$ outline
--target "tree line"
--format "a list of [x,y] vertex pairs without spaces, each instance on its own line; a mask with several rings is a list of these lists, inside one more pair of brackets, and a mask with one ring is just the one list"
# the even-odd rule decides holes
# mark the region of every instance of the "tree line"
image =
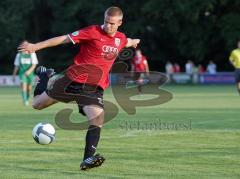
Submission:
[[[187,60],[192,60],[194,63],[206,65],[209,60],[213,60],[218,66],[218,70],[225,71],[233,70],[227,59],[231,50],[236,47],[236,43],[239,39],[240,25],[240,1],[236,0],[154,0],[142,1],[126,0],[122,1],[118,0],[57,0],[0,0],[0,42],[0,50],[1,74],[7,74],[11,73],[18,44],[25,39],[31,42],[37,42],[48,38],[73,32],[83,27],[94,24],[103,24],[103,14],[106,8],[110,6],[117,6],[121,7],[124,13],[124,21],[120,30],[130,37],[137,37],[141,39],[141,43],[140,47],[148,58],[151,70],[158,71],[163,71],[166,61],[178,62],[183,67]],[[72,58],[77,52],[77,47],[70,45],[55,47],[51,49],[45,49],[37,53],[40,63],[44,65],[62,70],[72,63]]]

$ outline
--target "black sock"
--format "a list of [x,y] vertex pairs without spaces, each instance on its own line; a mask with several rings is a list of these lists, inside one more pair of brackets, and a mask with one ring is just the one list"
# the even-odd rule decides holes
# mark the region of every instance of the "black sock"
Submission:
[[101,128],[97,126],[91,125],[90,125],[87,132],[86,137],[86,142],[84,156],[84,160],[88,158],[89,157],[93,156],[96,150],[97,145],[100,138],[100,134]]
[[42,94],[47,88],[47,85],[49,78],[47,74],[48,73],[41,73],[39,76],[40,79],[35,88],[34,92],[34,96]]

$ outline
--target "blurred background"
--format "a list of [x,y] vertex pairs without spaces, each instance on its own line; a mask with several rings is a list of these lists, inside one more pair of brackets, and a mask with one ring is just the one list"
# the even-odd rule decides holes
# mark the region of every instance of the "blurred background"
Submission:
[[[210,0],[206,1],[198,0],[140,0],[136,1],[128,0],[123,1],[117,0],[70,0],[1,0],[0,3],[0,42],[0,74],[11,74],[18,44],[25,39],[33,43],[56,36],[70,33],[89,25],[103,23],[103,14],[106,8],[110,6],[118,6],[122,8],[124,13],[124,23],[120,29],[129,37],[136,37],[142,39],[140,47],[149,60],[150,70],[164,72],[167,61],[174,63],[178,63],[183,71],[188,60],[191,60],[196,66],[200,64],[206,68],[211,59],[217,66],[217,71],[232,71],[233,69],[228,59],[232,49],[236,48],[236,44],[239,39],[240,25],[240,1],[236,0]],[[65,69],[71,63],[74,55],[73,50],[77,53],[77,48],[69,44],[69,48],[62,46],[43,50],[37,53],[40,64],[55,68],[59,71]]]

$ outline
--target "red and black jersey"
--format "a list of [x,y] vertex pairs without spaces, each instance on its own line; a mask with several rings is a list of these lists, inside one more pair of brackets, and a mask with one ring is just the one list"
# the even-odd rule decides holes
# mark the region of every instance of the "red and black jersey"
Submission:
[[108,87],[109,83],[109,72],[117,56],[121,50],[125,47],[127,43],[127,39],[125,35],[121,32],[117,32],[113,37],[108,35],[102,28],[102,27],[97,25],[93,25],[82,29],[72,33],[68,35],[71,40],[74,44],[81,43],[80,48],[78,53],[74,59],[74,64],[69,67],[67,71],[67,76],[72,80],[81,83],[85,83],[94,85],[98,85],[104,89]]

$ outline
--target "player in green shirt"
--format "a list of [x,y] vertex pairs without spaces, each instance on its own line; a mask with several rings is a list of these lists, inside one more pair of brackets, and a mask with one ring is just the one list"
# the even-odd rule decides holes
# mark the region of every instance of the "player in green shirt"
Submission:
[[18,73],[21,83],[22,96],[24,104],[27,105],[29,105],[29,100],[35,76],[34,73],[34,68],[35,70],[37,63],[38,65],[38,61],[35,53],[28,54],[24,53],[17,53],[16,58],[15,56],[13,75],[13,80],[14,82],[17,74]]
[[237,86],[237,88],[240,95],[240,41],[238,41],[237,46],[237,48],[232,51],[229,58],[230,62],[231,62],[235,69],[235,75]]

